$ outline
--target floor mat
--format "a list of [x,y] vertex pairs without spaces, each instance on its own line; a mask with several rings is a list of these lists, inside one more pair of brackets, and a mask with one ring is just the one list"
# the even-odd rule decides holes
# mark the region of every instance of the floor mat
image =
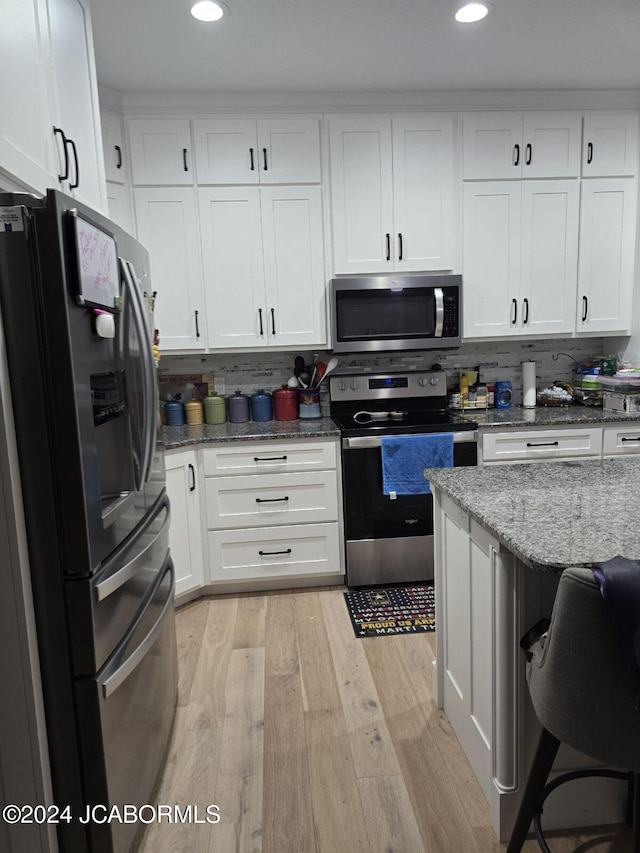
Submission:
[[356,637],[361,638],[368,637],[396,635],[435,631],[435,604],[433,583],[417,586],[365,589],[343,593],[351,619]]

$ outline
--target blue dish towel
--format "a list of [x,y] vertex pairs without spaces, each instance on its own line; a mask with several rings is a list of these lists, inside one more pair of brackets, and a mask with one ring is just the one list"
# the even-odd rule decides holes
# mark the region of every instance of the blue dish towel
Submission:
[[388,495],[394,491],[397,495],[430,494],[430,483],[423,474],[426,468],[442,468],[453,467],[453,433],[434,433],[433,434],[381,436],[381,446],[383,485],[383,494]]

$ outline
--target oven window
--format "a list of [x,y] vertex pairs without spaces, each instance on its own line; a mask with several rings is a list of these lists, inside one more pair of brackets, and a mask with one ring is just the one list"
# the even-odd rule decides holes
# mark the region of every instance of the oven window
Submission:
[[355,291],[337,291],[336,299],[337,338],[341,341],[364,341],[372,339],[421,338],[435,336],[435,301],[433,288],[416,289],[393,292],[385,290]]

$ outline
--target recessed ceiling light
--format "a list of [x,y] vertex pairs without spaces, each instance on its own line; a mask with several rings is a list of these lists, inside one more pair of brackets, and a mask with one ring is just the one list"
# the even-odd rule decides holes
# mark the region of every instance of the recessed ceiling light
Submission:
[[462,23],[471,23],[479,21],[486,17],[491,8],[491,4],[487,2],[467,2],[459,8],[455,14],[455,21]]
[[197,20],[205,22],[214,22],[220,20],[224,14],[228,14],[228,8],[222,3],[211,0],[201,0],[195,2],[191,9],[191,13]]

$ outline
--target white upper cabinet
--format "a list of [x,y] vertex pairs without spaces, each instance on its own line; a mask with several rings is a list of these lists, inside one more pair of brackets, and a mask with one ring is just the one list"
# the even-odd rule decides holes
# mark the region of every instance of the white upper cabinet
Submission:
[[105,164],[105,176],[107,181],[125,185],[127,181],[127,170],[125,161],[123,127],[121,117],[114,113],[102,111],[101,116],[102,135]]
[[530,178],[561,178],[578,177],[580,173],[581,127],[581,113],[541,112],[522,113],[512,112],[496,113],[489,112],[463,114],[463,179],[468,180],[496,180]]
[[584,119],[582,159],[582,173],[584,177],[635,176],[638,169],[638,114],[631,112],[621,113],[601,113],[585,114]]
[[50,187],[60,188],[102,212],[107,211],[101,135],[91,27],[88,0],[5,0],[0,9],[0,48],[6,69],[10,69],[0,90],[0,170],[16,182],[41,195]]
[[193,188],[166,187],[134,189],[135,212],[138,238],[149,252],[152,285],[157,294],[154,314],[156,326],[159,331],[161,351],[204,349],[206,345],[206,333],[203,288],[195,193]]
[[282,347],[292,345],[320,345],[326,342],[324,293],[325,289],[321,194],[320,187],[248,187],[199,189],[201,236],[208,306],[209,347]]
[[194,139],[198,184],[224,185],[229,184],[309,184],[321,182],[321,172],[319,121],[315,119],[261,120],[220,118],[193,121]]
[[578,208],[579,191],[577,182],[568,181],[507,182],[473,182],[464,185],[464,243],[463,274],[465,283],[464,338],[573,334],[575,327],[575,299],[577,274]]
[[190,123],[187,119],[129,119],[127,123],[131,156],[131,176],[133,185],[180,186],[193,185],[195,179],[192,158]]
[[0,89],[0,169],[38,193],[52,185],[51,175],[54,168],[51,138],[54,117],[47,90],[49,51],[50,47],[46,37],[46,7],[45,0],[4,0],[0,9],[0,51],[5,69],[19,69],[19,76],[15,81],[6,76]]
[[55,87],[56,125],[61,132],[58,136],[61,174],[67,173],[69,178],[61,185],[80,200],[103,212],[107,211],[105,180],[99,105],[97,92],[91,23],[88,0],[49,0],[49,20]]
[[136,231],[133,219],[131,204],[131,196],[129,188],[122,184],[111,182],[107,182],[106,190],[107,194],[108,217],[131,235],[136,236]]
[[577,320],[577,334],[619,333],[630,334],[632,329],[633,285],[636,236],[637,180],[632,178],[614,178],[584,181],[582,188]]
[[454,269],[454,250],[453,116],[448,114],[421,114],[408,116],[331,116],[329,120],[334,268],[335,274]]

